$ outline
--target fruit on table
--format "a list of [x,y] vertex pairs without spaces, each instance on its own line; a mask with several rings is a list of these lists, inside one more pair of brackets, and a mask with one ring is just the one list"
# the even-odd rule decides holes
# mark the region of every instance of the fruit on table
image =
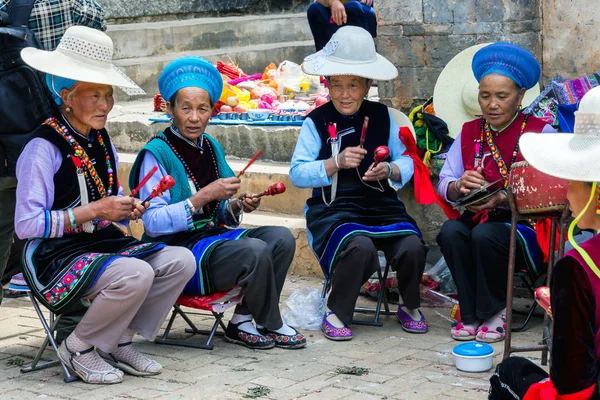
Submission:
[[221,105],[220,112],[232,112],[233,110],[231,106],[227,105],[223,105],[222,107]]
[[227,106],[228,104],[230,107],[234,107],[238,105],[239,101],[238,97],[236,96],[231,96],[226,99]]
[[315,98],[315,102],[314,103],[316,107],[319,107],[324,104],[328,102],[328,100],[327,96],[323,95],[319,95]]
[[247,107],[240,105],[238,105],[233,108],[233,110],[234,112],[239,113],[244,113],[248,111]]

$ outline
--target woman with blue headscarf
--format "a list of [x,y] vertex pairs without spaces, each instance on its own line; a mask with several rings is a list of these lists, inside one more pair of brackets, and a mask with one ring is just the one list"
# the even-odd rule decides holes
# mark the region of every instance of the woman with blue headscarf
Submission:
[[60,315],[82,299],[91,300],[91,304],[74,331],[61,344],[58,354],[63,363],[88,383],[116,384],[123,380],[123,371],[136,376],[158,375],[163,368],[158,363],[145,357],[131,344],[135,332],[153,341],[167,314],[195,269],[195,261],[189,250],[156,242],[144,243],[124,235],[119,226],[143,215],[147,205],[131,197],[123,196],[117,177],[117,153],[105,128],[107,117],[114,104],[112,85],[131,88],[136,86],[111,64],[113,43],[105,33],[86,27],[76,26],[67,30],[56,51],[49,52],[27,47],[21,52],[23,60],[34,68],[47,73],[47,84],[54,97],[59,110],[34,131],[17,162],[17,205],[15,215],[15,230],[20,239],[29,239],[23,251],[23,270],[28,285],[36,299],[51,311]]
[[130,173],[130,184],[133,188],[157,164],[159,169],[139,192],[142,199],[149,194],[154,184],[167,174],[175,179],[175,186],[154,200],[143,219],[147,237],[191,249],[197,260],[197,272],[185,288],[184,294],[201,295],[230,290],[238,284],[244,295],[244,301],[237,306],[224,336],[227,341],[255,349],[266,349],[274,347],[293,349],[305,346],[307,341],[299,332],[283,323],[278,305],[285,278],[295,253],[295,239],[288,229],[281,227],[262,227],[255,229],[236,229],[240,222],[242,212],[253,212],[261,202],[250,192],[239,198],[231,198],[240,188],[240,180],[236,178],[227,163],[221,145],[205,132],[214,104],[220,99],[223,84],[221,75],[212,64],[200,57],[183,57],[168,64],[158,79],[159,92],[167,102],[167,108],[172,120],[171,126],[150,141],[139,153]]
[[[506,43],[496,43],[484,47],[475,54],[472,63],[472,70],[479,84],[478,100],[482,113],[482,117],[464,124],[461,132],[449,150],[446,162],[440,174],[439,193],[449,202],[456,203],[473,191],[489,183],[488,191],[496,193],[480,203],[470,205],[459,219],[446,221],[438,235],[437,240],[457,286],[462,321],[451,329],[451,336],[457,340],[476,340],[484,342],[496,342],[504,339],[506,330],[505,319],[508,254],[510,231],[509,223],[511,216],[506,190],[510,168],[514,162],[524,161],[518,146],[519,138],[525,131],[532,132],[554,131],[544,121],[521,113],[521,104],[526,90],[536,86],[540,76],[540,66],[532,54],[518,46]],[[543,256],[536,240],[535,232],[527,225],[519,225],[517,263],[523,268],[535,268]]]

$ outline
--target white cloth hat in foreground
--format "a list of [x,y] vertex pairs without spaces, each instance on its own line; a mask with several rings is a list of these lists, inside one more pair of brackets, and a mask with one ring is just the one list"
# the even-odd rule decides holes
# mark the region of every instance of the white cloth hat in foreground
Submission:
[[575,120],[574,133],[547,134],[525,133],[520,140],[520,149],[526,160],[535,168],[549,175],[573,181],[600,182],[600,87],[596,87],[585,94],[580,103],[579,109],[575,114]]
[[380,81],[391,80],[397,77],[398,71],[396,67],[384,57],[376,53],[374,41],[370,34],[365,29],[354,26],[344,26],[337,30],[324,48],[318,52],[306,57],[302,65],[302,70],[309,75],[328,76],[351,75]]
[[146,94],[141,88],[112,63],[113,51],[113,43],[109,36],[98,30],[82,26],[72,26],[67,29],[58,46],[54,51],[46,51],[30,47],[21,50],[22,59],[30,66],[40,71],[53,75],[78,81],[118,86],[130,95]]
[[[472,68],[473,57],[477,51],[492,43],[485,43],[472,46],[462,51],[452,58],[439,75],[434,88],[433,97],[434,109],[437,117],[441,118],[448,126],[450,136],[454,138],[461,132],[463,124],[481,116],[482,112],[478,102],[479,84],[474,75]],[[539,85],[536,86],[526,92],[522,105],[525,108],[538,97],[540,92]]]

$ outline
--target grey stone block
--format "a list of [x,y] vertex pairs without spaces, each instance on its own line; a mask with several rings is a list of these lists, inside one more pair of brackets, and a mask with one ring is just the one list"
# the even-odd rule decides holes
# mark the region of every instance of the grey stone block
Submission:
[[186,15],[189,19],[189,15],[217,15],[227,13],[268,13],[297,12],[305,10],[312,1],[308,0],[295,0],[291,1],[279,0],[161,0],[147,0],[141,7],[139,2],[133,1],[111,0],[102,0],[101,4],[105,11],[106,17],[110,19],[128,19],[146,17],[163,17],[169,15]]
[[374,8],[379,18],[379,25],[400,24],[408,24],[423,23],[423,0],[404,1],[390,0],[386,1],[376,1],[374,4]]
[[457,0],[423,0],[423,6],[424,22],[437,24],[442,23],[454,23],[454,9],[457,3]]
[[506,11],[508,2],[501,0],[469,0],[465,1],[459,1],[454,10],[454,20],[456,23],[479,22],[496,22],[503,21],[507,18]]
[[268,43],[272,43],[296,41],[313,41],[312,35],[304,12],[282,16],[256,16],[192,19],[177,21],[163,21],[157,22],[109,25],[107,33],[113,41],[115,51],[114,58],[119,59],[137,57],[143,57],[178,52],[238,47]]
[[494,35],[498,35],[503,34],[504,24],[500,22],[467,22],[465,23],[455,23],[454,25],[453,34],[458,35],[488,34]]
[[452,33],[453,29],[453,25],[449,23],[447,24],[434,24],[412,25],[408,25],[403,28],[403,32],[405,36],[419,36],[442,35],[448,35]]

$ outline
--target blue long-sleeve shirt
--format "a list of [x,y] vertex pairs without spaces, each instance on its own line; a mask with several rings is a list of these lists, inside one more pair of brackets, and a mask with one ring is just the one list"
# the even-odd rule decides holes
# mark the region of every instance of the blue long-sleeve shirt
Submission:
[[[321,139],[313,121],[309,117],[303,123],[295,149],[292,158],[290,170],[290,179],[295,186],[302,188],[314,188],[330,186],[332,182],[331,177],[327,176],[324,164],[326,160],[317,160],[322,144]],[[399,168],[400,174],[400,181],[396,181],[390,180],[392,187],[397,190],[403,187],[412,178],[414,171],[414,165],[412,159],[407,155],[402,155],[406,150],[406,148],[399,138],[399,127],[390,114],[390,130],[389,139],[387,145],[390,150],[390,156],[394,164]],[[343,136],[338,139],[343,141]]]

